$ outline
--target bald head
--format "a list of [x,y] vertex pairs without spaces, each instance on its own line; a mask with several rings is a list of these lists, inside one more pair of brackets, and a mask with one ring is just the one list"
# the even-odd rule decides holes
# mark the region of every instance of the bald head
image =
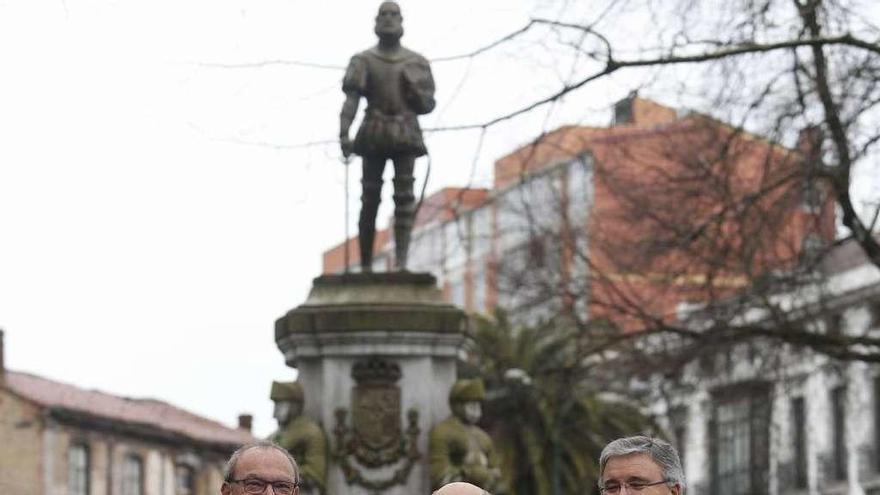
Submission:
[[489,495],[488,492],[477,486],[466,482],[454,482],[445,485],[433,493],[433,495]]

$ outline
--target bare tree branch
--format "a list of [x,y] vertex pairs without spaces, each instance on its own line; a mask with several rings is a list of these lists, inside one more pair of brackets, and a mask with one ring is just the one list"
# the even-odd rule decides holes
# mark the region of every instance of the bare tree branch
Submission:
[[[874,265],[880,267],[880,246],[869,229],[863,224],[854,207],[850,193],[850,182],[852,163],[848,136],[840,118],[840,109],[835,101],[828,83],[828,74],[827,63],[822,44],[812,43],[811,47],[815,63],[816,75],[816,86],[825,114],[825,122],[830,132],[837,156],[832,183],[835,194],[843,215],[842,222],[849,229],[868,257]],[[809,1],[807,6],[801,6],[795,1],[802,18],[814,39],[821,37],[821,29],[818,23],[816,10],[819,4]]]
[[784,41],[766,44],[754,43],[742,45],[713,52],[682,56],[670,56],[633,60],[620,60],[608,59],[604,68],[574,83],[566,85],[551,95],[533,102],[517,110],[478,124],[459,125],[429,128],[425,131],[434,132],[457,131],[490,127],[499,123],[516,117],[559,99],[565,95],[582,87],[589,83],[609,75],[621,69],[666,65],[698,63],[757,53],[808,46],[814,47],[818,46],[835,45],[854,46],[880,54],[880,45],[869,43],[847,34],[835,37],[818,37],[810,39]]
[[448,56],[435,57],[430,59],[431,62],[444,62],[453,61],[475,57],[507,42],[514,39],[528,31],[538,24],[535,20],[530,20],[526,25],[484,46],[467,53]]

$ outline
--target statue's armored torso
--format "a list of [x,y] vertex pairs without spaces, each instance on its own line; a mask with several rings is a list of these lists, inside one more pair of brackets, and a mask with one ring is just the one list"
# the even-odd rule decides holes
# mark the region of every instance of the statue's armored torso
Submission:
[[500,478],[497,457],[490,438],[483,430],[476,426],[467,424],[455,416],[451,416],[434,427],[430,435],[430,462],[432,487],[436,489],[449,482],[460,481],[470,482],[491,491],[498,490]]
[[354,141],[354,153],[363,156],[390,157],[398,155],[422,156],[427,153],[416,115],[430,112],[434,106],[434,83],[427,59],[401,46],[395,53],[385,53],[373,47],[352,57],[343,81],[343,90],[347,93],[354,92],[367,99],[368,105],[364,119]]
[[276,432],[270,439],[289,451],[299,464],[300,471],[304,489],[316,493],[323,493],[325,486],[327,463],[327,440],[321,427],[314,420],[301,415],[291,421],[283,431]]

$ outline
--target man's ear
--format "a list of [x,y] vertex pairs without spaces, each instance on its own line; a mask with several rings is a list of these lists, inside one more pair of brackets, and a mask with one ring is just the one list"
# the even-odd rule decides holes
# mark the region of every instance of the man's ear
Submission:
[[231,484],[225,481],[224,481],[221,487],[220,491],[221,495],[230,495],[232,491],[231,486]]
[[672,494],[675,495],[683,495],[683,491],[680,484],[675,484],[671,489]]

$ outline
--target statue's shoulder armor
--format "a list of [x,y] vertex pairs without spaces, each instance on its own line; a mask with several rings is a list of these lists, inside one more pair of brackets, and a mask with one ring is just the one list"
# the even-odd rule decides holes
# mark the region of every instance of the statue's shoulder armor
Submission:
[[463,435],[467,435],[467,428],[458,419],[453,416],[450,416],[436,425],[432,430],[431,434],[437,437],[447,437]]
[[346,72],[343,78],[343,91],[347,93],[354,92],[363,94],[366,90],[368,85],[368,59],[369,61],[368,50],[356,54],[352,56],[346,69]]
[[401,54],[400,59],[405,63],[411,63],[428,64],[428,60],[420,54],[407,48],[403,47],[401,49]]
[[323,430],[317,422],[306,416],[300,416],[294,420],[293,425],[296,431],[302,434],[306,435],[323,434]]
[[375,46],[359,53],[352,57],[353,62],[355,58],[359,58],[366,63],[373,61],[380,61],[388,63],[404,65],[414,63],[428,65],[428,60],[420,54],[405,47],[401,47],[396,56],[390,57],[379,52]]

